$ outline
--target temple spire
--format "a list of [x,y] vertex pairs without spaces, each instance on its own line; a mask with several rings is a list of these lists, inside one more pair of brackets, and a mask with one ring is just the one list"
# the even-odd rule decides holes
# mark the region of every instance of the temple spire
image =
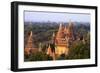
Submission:
[[68,27],[69,30],[73,28],[73,24],[70,19]]
[[63,30],[62,29],[62,23],[60,23],[59,28],[58,32],[59,31]]
[[55,37],[55,34],[54,31],[52,37]]
[[58,38],[62,37],[63,31],[63,27],[62,23],[60,23],[59,28],[57,34],[56,38],[57,37]]
[[28,56],[30,54],[32,49],[33,49],[33,40],[32,35],[33,37],[32,32],[31,30],[28,38],[27,43],[25,47],[25,51]]

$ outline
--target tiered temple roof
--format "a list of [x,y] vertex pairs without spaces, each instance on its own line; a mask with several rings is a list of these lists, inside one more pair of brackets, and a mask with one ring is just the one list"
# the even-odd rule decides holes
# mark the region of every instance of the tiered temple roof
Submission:
[[66,25],[65,27],[61,24],[60,24],[58,32],[57,33],[56,40],[55,44],[56,42],[56,45],[63,45],[63,46],[67,44],[68,40],[68,39],[72,39],[73,37],[73,26],[72,22],[69,22],[68,27]]

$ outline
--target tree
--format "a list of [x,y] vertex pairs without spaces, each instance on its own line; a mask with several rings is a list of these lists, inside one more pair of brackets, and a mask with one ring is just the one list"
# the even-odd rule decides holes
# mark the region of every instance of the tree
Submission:
[[74,46],[70,48],[69,55],[65,58],[70,59],[83,59],[90,58],[90,47],[88,46],[91,46],[87,44],[83,44],[82,42],[79,43],[78,41],[77,45],[74,45]]

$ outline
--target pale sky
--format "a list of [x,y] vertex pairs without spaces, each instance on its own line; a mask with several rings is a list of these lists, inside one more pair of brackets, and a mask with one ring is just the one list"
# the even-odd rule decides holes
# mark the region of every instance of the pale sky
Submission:
[[52,12],[39,12],[29,11],[25,11],[24,13],[24,17],[25,23],[27,21],[31,22],[29,21],[34,22],[34,21],[37,22],[45,22],[49,21],[54,22],[69,22],[71,20],[73,22],[90,22],[90,14],[86,14],[82,13],[81,14],[77,13],[66,13],[62,12],[64,13]]

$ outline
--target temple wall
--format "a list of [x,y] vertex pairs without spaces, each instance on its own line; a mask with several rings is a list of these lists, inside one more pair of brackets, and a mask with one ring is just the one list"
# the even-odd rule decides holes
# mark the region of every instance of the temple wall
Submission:
[[68,48],[64,46],[56,46],[55,52],[57,55],[66,54],[67,56],[68,52],[69,48]]

